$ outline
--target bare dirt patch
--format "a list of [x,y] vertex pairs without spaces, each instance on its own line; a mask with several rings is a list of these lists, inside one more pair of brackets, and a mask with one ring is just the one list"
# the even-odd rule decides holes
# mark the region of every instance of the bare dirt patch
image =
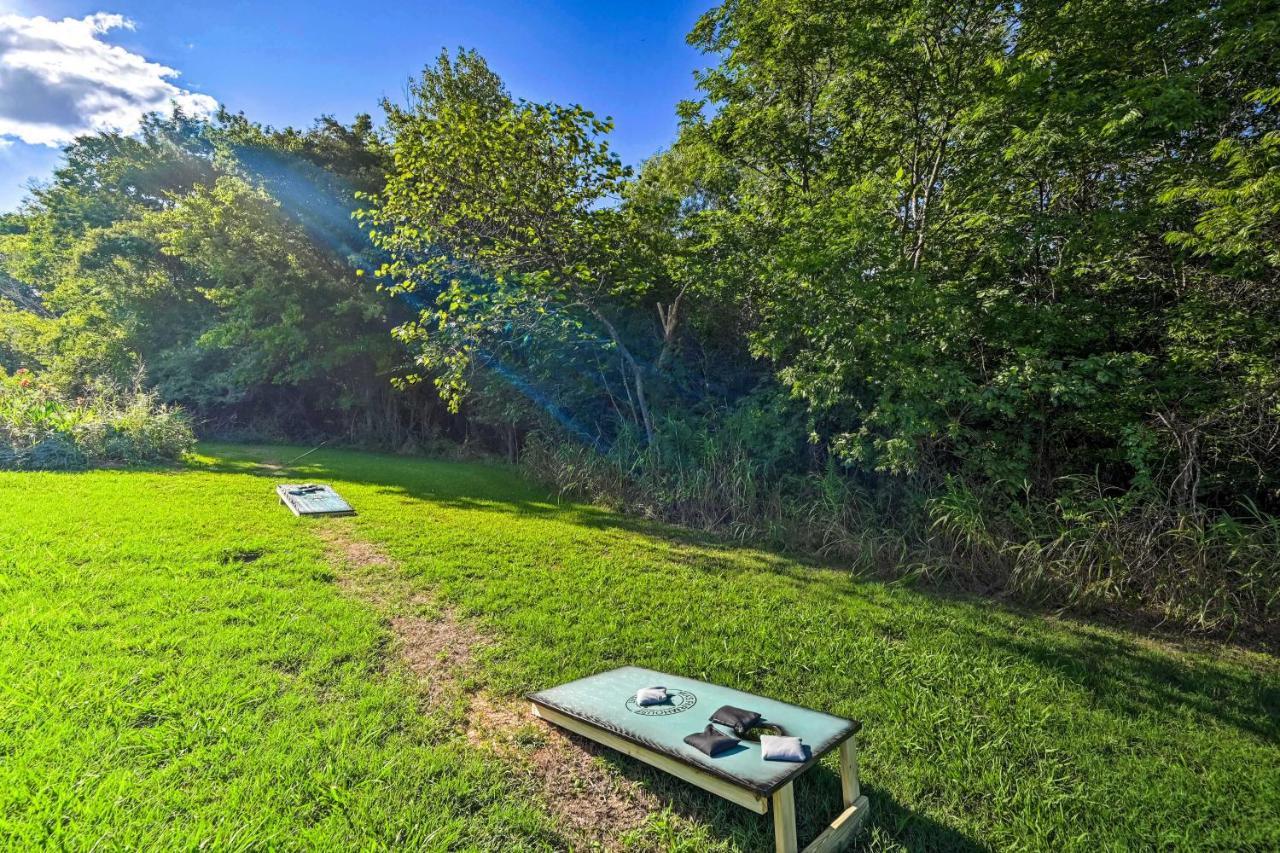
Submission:
[[436,619],[417,616],[395,616],[389,621],[398,641],[398,647],[407,666],[424,684],[430,694],[446,686],[445,682],[455,682],[467,669],[472,662],[473,652],[485,644],[485,639],[468,626],[458,620],[450,610],[443,610]]
[[663,810],[663,804],[651,791],[611,769],[604,760],[605,748],[531,716],[527,702],[502,700],[479,692],[470,697],[467,737],[474,744],[492,749],[519,767],[542,792],[545,804],[556,816],[567,837],[590,846],[610,850],[620,849],[619,837],[642,828],[649,816]]
[[401,574],[392,558],[380,547],[356,538],[350,521],[334,519],[316,529],[317,534],[324,544],[329,561],[344,568],[336,574],[338,585],[348,594],[370,601],[383,611],[393,616],[399,614],[415,605],[424,604],[430,599],[415,592]]
[[[662,810],[663,805],[652,792],[607,765],[604,748],[533,717],[526,702],[478,691],[466,693],[467,711],[464,736],[473,745],[495,753],[528,779],[575,848],[620,849],[619,838],[642,827],[649,816]],[[357,538],[351,522],[337,520],[316,529],[332,561],[340,567],[337,581],[346,593],[373,603],[387,618],[403,662],[421,683],[425,697],[460,693],[475,656],[491,640],[448,607],[441,607],[404,578],[394,560],[382,548]]]
[[394,566],[394,560],[381,548],[371,543],[356,539],[350,522],[337,521],[315,529],[325,544],[331,558],[338,558],[350,568],[365,569],[372,567],[387,568]]

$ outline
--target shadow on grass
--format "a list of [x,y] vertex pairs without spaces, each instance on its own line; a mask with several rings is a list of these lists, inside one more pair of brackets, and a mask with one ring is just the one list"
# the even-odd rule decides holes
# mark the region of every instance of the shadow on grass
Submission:
[[[663,552],[662,557],[700,571],[724,575],[766,573],[808,594],[831,598],[856,591],[889,617],[895,595],[921,595],[930,599],[939,618],[931,628],[967,635],[976,646],[998,654],[1018,656],[1040,668],[1048,676],[1063,678],[1088,692],[1096,704],[1130,714],[1179,708],[1263,738],[1280,739],[1280,675],[1272,668],[1264,678],[1254,666],[1230,666],[1207,655],[1176,654],[1085,623],[1043,619],[1046,614],[1006,603],[916,585],[906,589],[885,581],[857,579],[846,570],[815,559],[752,548],[718,535],[624,515],[588,505],[556,502],[511,466],[501,463],[452,462],[343,451],[339,456],[319,450],[282,471],[278,465],[306,448],[218,446],[219,459],[199,467],[207,471],[254,475],[272,478],[328,479],[365,487],[407,502],[427,502],[447,508],[546,519],[598,530],[619,530],[645,537]],[[885,630],[892,631],[892,618],[885,618]]]
[[1087,691],[1095,705],[1130,715],[1169,709],[1185,710],[1254,735],[1270,744],[1280,740],[1280,678],[1263,676],[1244,669],[1230,668],[1202,657],[1176,657],[1078,625],[1060,624],[1057,636],[1019,634],[1009,630],[966,629],[976,644],[1023,658]]
[[[202,469],[270,478],[322,479],[369,488],[407,503],[425,502],[452,509],[510,513],[515,517],[553,519],[559,523],[603,531],[618,530],[643,536],[667,559],[697,571],[726,576],[765,573],[815,599],[833,601],[852,593],[860,596],[864,618],[883,616],[882,625],[867,625],[891,637],[898,629],[896,614],[904,596],[927,596],[931,607],[917,609],[913,629],[954,635],[973,647],[975,655],[1015,657],[1038,668],[1045,678],[1064,679],[1084,691],[1096,706],[1125,714],[1186,712],[1272,742],[1280,738],[1280,673],[1260,656],[1240,665],[1217,654],[1185,654],[1080,621],[1046,620],[1045,614],[1006,603],[919,586],[906,587],[882,581],[858,579],[830,563],[745,546],[720,536],[623,515],[587,505],[555,502],[510,466],[498,463],[454,463],[359,453],[313,453],[281,472],[279,463],[306,449],[237,447]],[[896,835],[919,818],[886,803],[881,791],[876,821],[889,820]],[[819,801],[839,802],[838,779],[834,795],[820,794]],[[932,838],[944,828],[937,828],[919,837]],[[705,820],[706,801],[696,807]],[[269,454],[274,465],[261,464]]]
[[[589,528],[623,530],[667,543],[704,549],[735,552],[735,559],[748,555],[773,571],[786,573],[789,568],[797,568],[796,576],[815,568],[848,575],[847,569],[803,554],[773,553],[712,533],[623,514],[587,504],[557,498],[528,480],[518,469],[505,463],[481,461],[455,462],[344,450],[339,458],[322,450],[290,466],[287,461],[296,447],[214,445],[218,451],[228,451],[212,461],[196,463],[193,467],[215,473],[247,474],[275,479],[286,477],[297,480],[330,479],[375,489],[378,494],[401,497],[407,502],[427,502],[451,509],[507,513],[518,517],[551,518]],[[355,458],[368,464],[374,470],[356,471],[350,464]],[[422,474],[423,469],[450,473],[448,477],[435,479]]]
[[[707,827],[712,838],[729,843],[742,850],[774,851],[775,847],[772,812],[759,815],[616,752],[601,747],[575,734],[568,734],[572,743],[597,755],[623,777],[651,791],[675,814]],[[859,842],[866,843],[878,827],[894,839],[895,846],[910,851],[957,851],[967,853],[991,849],[954,829],[903,806],[885,789],[864,784],[861,791],[870,801],[870,814],[860,829],[851,849],[859,849]],[[802,847],[817,837],[843,809],[841,784],[838,772],[818,764],[795,780],[798,841]]]

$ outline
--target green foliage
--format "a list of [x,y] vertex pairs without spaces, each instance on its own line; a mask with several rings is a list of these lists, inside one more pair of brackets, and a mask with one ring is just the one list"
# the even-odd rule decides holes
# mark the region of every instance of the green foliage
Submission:
[[[730,2],[707,14],[690,39],[721,61],[700,78],[704,100],[684,107],[685,125],[677,148],[706,161],[709,175],[736,174],[737,185],[704,226],[724,247],[740,246],[732,287],[755,313],[751,344],[809,406],[837,454],[862,466],[895,473],[961,467],[967,476],[1051,494],[1059,477],[1101,470],[1106,483],[1122,488],[1137,473],[1120,449],[1120,436],[1144,427],[1155,437],[1141,471],[1163,470],[1162,486],[1179,493],[1171,474],[1188,465],[1198,469],[1198,485],[1175,501],[1233,503],[1233,485],[1248,477],[1258,500],[1275,500],[1276,446],[1244,448],[1230,412],[1247,410],[1274,429],[1279,297],[1275,268],[1264,264],[1275,219],[1275,101],[1262,86],[1271,77],[1276,14],[1233,2],[1194,15],[1186,5],[1096,4],[1092,6],[845,2],[805,10],[786,2]],[[1250,278],[1249,295],[1224,277],[1224,259]],[[1190,449],[1177,422],[1215,450],[1204,455]]]
[[1058,603],[1137,607],[1200,628],[1273,628],[1274,529],[1280,506],[1280,96],[1275,81],[1280,12],[1249,1],[1046,3],[729,0],[704,14],[688,38],[708,56],[696,100],[679,104],[680,136],[633,174],[609,149],[610,124],[582,106],[519,101],[474,51],[444,52],[407,86],[405,103],[383,102],[384,127],[367,116],[277,131],[225,113],[212,121],[151,117],[135,137],[103,134],[70,145],[63,166],[20,213],[0,221],[0,364],[34,369],[71,394],[106,376],[122,383],[142,371],[162,400],[184,404],[214,430],[342,437],[401,447],[446,433],[526,460],[550,480],[653,515],[842,555],[887,571],[948,577]]
[[1120,491],[1086,475],[1057,483],[1057,494],[1049,501],[1025,492],[1014,502],[1002,486],[980,485],[953,473],[936,486],[924,478],[850,476],[844,466],[808,441],[801,405],[771,394],[757,394],[712,419],[664,418],[652,443],[626,433],[604,454],[588,446],[531,436],[519,456],[524,469],[561,493],[643,516],[719,532],[745,543],[766,543],[838,560],[855,572],[884,577],[908,576],[932,585],[986,592],[1001,587],[1028,601],[1056,607],[1066,603],[1083,612],[1132,614],[1150,624],[1171,623],[1199,632],[1233,636],[1247,641],[1276,642],[1280,610],[1280,521],[1248,503],[1235,514],[1204,508],[1192,513],[1171,505],[1149,487]]
[[362,215],[374,243],[391,258],[379,273],[394,282],[393,292],[409,295],[423,306],[418,319],[400,326],[396,335],[416,347],[420,364],[435,375],[436,384],[455,408],[469,387],[472,368],[510,364],[540,380],[547,374],[542,364],[557,351],[575,353],[594,348],[594,362],[621,357],[621,382],[637,403],[635,421],[651,434],[653,425],[643,368],[618,330],[617,309],[635,293],[635,284],[625,273],[626,233],[613,206],[629,173],[602,139],[613,126],[582,107],[515,101],[477,53],[463,51],[454,60],[446,52],[410,86],[408,108],[385,103],[394,162],[385,188]]
[[[1211,176],[1204,176],[1183,185],[1173,185],[1161,198],[1167,203],[1190,202],[1201,210],[1190,232],[1169,232],[1166,239],[1203,257],[1215,259],[1221,271],[1242,279],[1262,277],[1280,268],[1280,130],[1254,131],[1245,137],[1223,139],[1213,150],[1213,159],[1226,168]],[[1280,86],[1249,93],[1248,104],[1273,109],[1280,105]]]
[[928,503],[927,513],[933,538],[926,540],[946,572],[962,567],[975,579],[1009,586],[1029,600],[1049,603],[1068,601],[1083,609],[1121,610],[1203,631],[1274,641],[1280,616],[1280,566],[1275,557],[1280,545],[1280,521],[1248,504],[1237,516],[1223,512],[1186,513],[1140,492],[1119,493],[1105,489],[1095,478],[1075,478],[1052,502],[1028,501],[1011,511],[999,496],[978,491],[953,477]]
[[[713,340],[737,336],[806,412],[812,451],[786,472],[768,472],[769,441],[744,442],[725,417],[737,404],[663,420],[649,448],[616,445],[607,459],[586,462],[569,449],[535,447],[534,461],[547,479],[659,516],[756,535],[780,529],[794,543],[840,543],[837,554],[896,553],[904,570],[1011,588],[1039,600],[1141,610],[1202,629],[1274,632],[1280,559],[1274,546],[1280,487],[1280,276],[1275,261],[1280,113],[1274,85],[1276,12],[1246,3],[1089,6],[846,2],[823,4],[734,0],[707,13],[689,38],[716,62],[699,77],[702,100],[681,105],[682,133],[674,148],[651,161],[625,195],[624,212],[659,250],[669,275],[692,274],[719,315],[692,327]],[[734,367],[721,361],[709,373],[729,377]],[[662,450],[679,435],[683,452]]]
[[0,368],[0,468],[20,469],[77,469],[92,465],[115,464],[133,465],[177,461],[194,446],[194,434],[183,411],[160,404],[153,395],[143,391],[123,392],[104,387],[72,401],[45,381],[22,368],[10,375]]
[[211,123],[175,116],[148,119],[138,138],[107,134],[81,139],[67,149],[63,165],[0,236],[0,260],[22,285],[23,306],[0,301],[0,324],[13,331],[0,355],[11,369],[26,365],[70,393],[80,393],[97,382],[128,383],[143,368],[147,383],[163,400],[185,405],[213,429],[234,431],[269,422],[286,434],[308,436],[326,430],[388,443],[402,443],[410,426],[405,408],[431,400],[394,399],[386,379],[407,365],[405,354],[390,336],[392,308],[360,276],[371,251],[350,219],[355,191],[373,186],[381,179],[384,158],[367,116],[348,126],[324,118],[311,131],[274,131],[226,114]]

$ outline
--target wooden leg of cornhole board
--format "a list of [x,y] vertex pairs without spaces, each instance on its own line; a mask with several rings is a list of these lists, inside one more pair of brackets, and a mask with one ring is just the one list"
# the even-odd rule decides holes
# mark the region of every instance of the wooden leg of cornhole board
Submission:
[[797,853],[798,847],[793,783],[789,782],[771,796],[776,847],[777,853]]
[[839,749],[839,762],[842,786],[843,802],[846,808],[853,806],[860,796],[860,787],[856,746],[854,738],[850,737],[842,743]]
[[842,744],[839,751],[839,759],[842,787],[842,797],[845,809],[811,844],[806,847],[804,853],[833,853],[843,849],[861,825],[869,811],[869,800],[860,793],[856,748],[852,736]]

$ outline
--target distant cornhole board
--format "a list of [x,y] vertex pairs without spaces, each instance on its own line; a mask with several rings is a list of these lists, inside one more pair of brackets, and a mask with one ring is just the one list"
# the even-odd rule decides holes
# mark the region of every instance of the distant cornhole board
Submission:
[[276,487],[276,491],[281,501],[297,516],[310,515],[355,515],[355,510],[327,484],[281,484]]
[[[834,853],[846,845],[869,813],[869,801],[860,791],[854,736],[861,727],[858,722],[717,685],[637,667],[622,667],[529,695],[536,716],[630,756],[760,814],[773,810],[776,848],[779,853],[794,853],[798,850],[793,781],[832,750],[838,750],[844,810],[806,849],[805,853]],[[767,722],[804,741],[806,761],[795,763],[762,760],[760,744],[742,740],[738,746],[711,758],[686,743],[683,736],[702,730],[713,712],[723,704],[759,712]],[[667,703],[640,708],[632,698],[639,688],[664,685],[670,697]]]

